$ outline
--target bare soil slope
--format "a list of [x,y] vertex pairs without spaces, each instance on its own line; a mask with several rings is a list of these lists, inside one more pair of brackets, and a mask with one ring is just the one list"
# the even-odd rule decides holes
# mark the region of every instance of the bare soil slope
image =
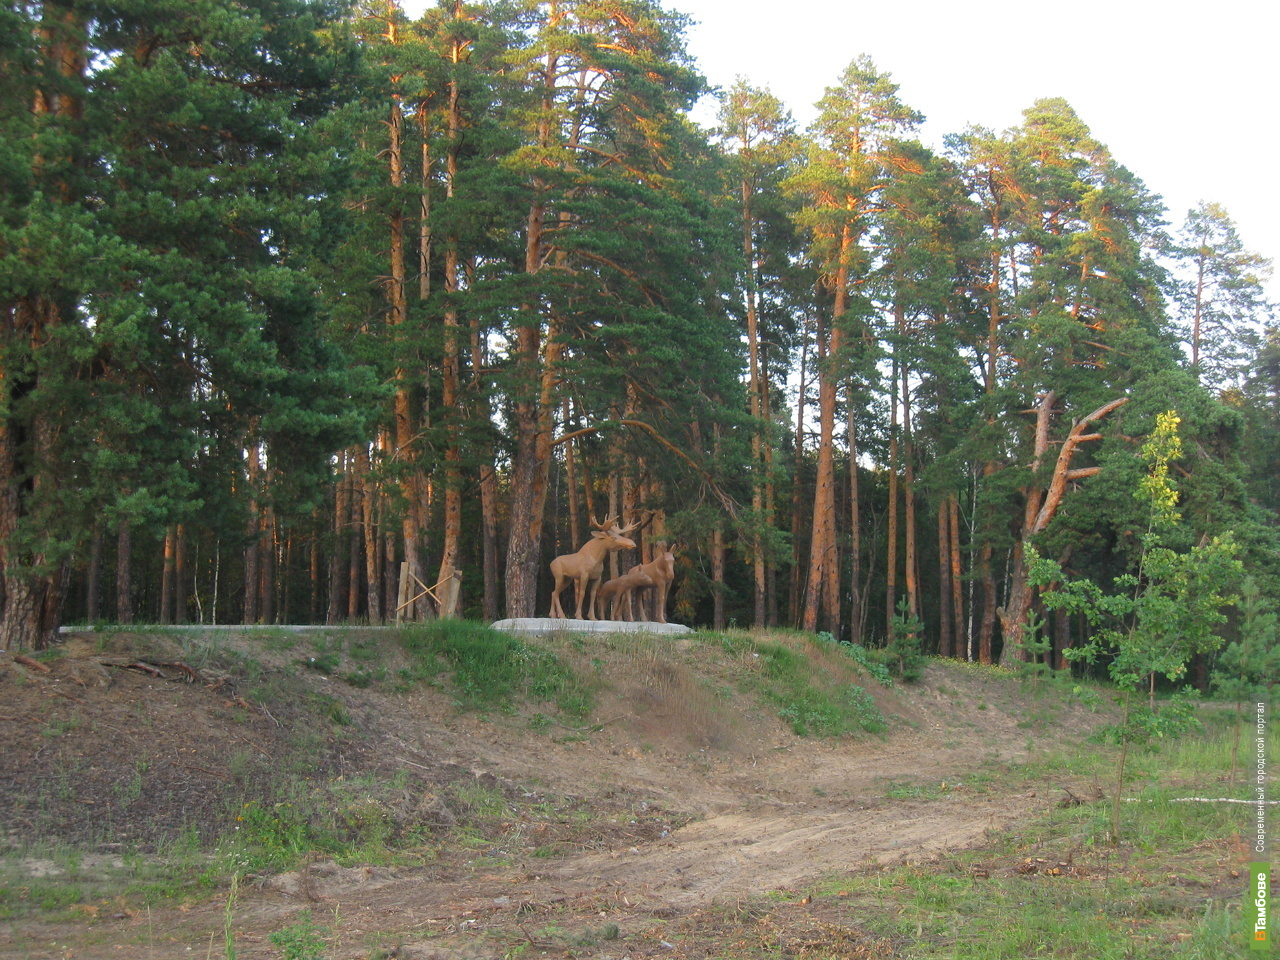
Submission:
[[[1063,796],[1056,786],[1085,794],[1091,785],[1061,783],[1014,795],[980,787],[993,765],[1099,722],[1099,716],[1069,705],[1055,708],[1051,729],[1027,723],[1039,708],[1030,689],[988,670],[957,665],[932,665],[921,684],[887,688],[865,681],[891,725],[890,733],[826,740],[799,736],[767,705],[736,693],[696,640],[647,640],[600,646],[565,643],[559,653],[600,678],[589,723],[576,727],[528,708],[487,716],[458,710],[447,687],[357,687],[299,665],[304,649],[285,640],[269,653],[242,637],[217,638],[226,651],[254,649],[256,668],[289,672],[307,693],[270,703],[245,697],[245,676],[212,668],[170,637],[72,637],[61,657],[43,664],[0,659],[0,830],[31,878],[68,869],[37,852],[52,843],[77,845],[79,881],[107,883],[93,905],[76,905],[60,919],[0,919],[0,957],[225,956],[228,929],[240,960],[285,955],[268,937],[281,930],[319,930],[325,957],[695,956],[665,939],[684,922],[777,890],[800,890],[824,875],[966,847]],[[243,876],[228,912],[229,890],[216,888],[142,907],[110,892],[110,884],[131,857],[165,857],[177,843],[226,832],[233,805],[254,802],[272,776],[300,761],[311,766],[305,775],[351,785],[343,801],[424,837],[421,855],[392,865],[311,860],[295,872]],[[875,956],[875,945],[823,943],[830,956]],[[359,784],[395,784],[393,792],[362,790]],[[342,722],[316,724],[317,710]]]

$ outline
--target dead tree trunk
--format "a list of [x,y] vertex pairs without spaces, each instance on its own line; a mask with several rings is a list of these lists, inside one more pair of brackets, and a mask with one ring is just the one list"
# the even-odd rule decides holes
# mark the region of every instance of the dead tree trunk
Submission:
[[1080,444],[1103,438],[1101,433],[1086,431],[1094,424],[1127,402],[1127,398],[1118,398],[1098,408],[1081,420],[1075,422],[1061,444],[1047,483],[1042,478],[1041,469],[1047,460],[1050,443],[1050,434],[1057,394],[1049,390],[1039,400],[1036,410],[1037,418],[1032,462],[1033,480],[1023,491],[1025,502],[1021,535],[1014,547],[1009,594],[1005,607],[999,611],[1004,642],[1000,663],[1007,664],[1023,657],[1022,642],[1028,615],[1035,595],[1029,583],[1026,554],[1033,538],[1043,531],[1056,514],[1070,483],[1100,473],[1100,467],[1072,469],[1070,464]]

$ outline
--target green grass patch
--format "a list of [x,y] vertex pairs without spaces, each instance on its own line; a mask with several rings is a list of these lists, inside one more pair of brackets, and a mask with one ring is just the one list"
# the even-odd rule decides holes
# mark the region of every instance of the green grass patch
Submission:
[[412,664],[399,672],[403,680],[437,682],[447,677],[457,695],[459,705],[468,708],[498,708],[509,712],[518,698],[538,703],[554,702],[563,714],[578,718],[587,717],[593,704],[589,688],[552,652],[477,623],[460,620],[440,620],[407,628],[399,635],[402,645],[412,658]]
[[[755,692],[776,708],[780,717],[800,736],[836,737],[854,733],[884,733],[888,728],[888,722],[868,692],[862,687],[834,674],[806,651],[786,644],[770,642],[757,642],[742,636],[718,637],[720,647],[740,660],[756,667],[739,685],[741,689]],[[825,644],[833,650],[843,657],[843,652],[834,644]]]
[[[1240,804],[1185,802],[1188,797],[1246,799],[1248,791],[1242,776],[1229,783],[1231,734],[1228,724],[1215,721],[1205,733],[1130,751],[1132,773],[1122,806],[1123,844],[1111,845],[1111,798],[1057,805],[1030,818],[1013,832],[992,837],[982,848],[922,863],[831,877],[817,888],[815,896],[830,897],[846,920],[895,945],[894,957],[1005,960],[1043,955],[1113,960],[1244,958],[1251,955],[1240,907],[1244,897],[1245,865],[1238,839],[1248,816]],[[982,789],[1005,796],[1052,797],[1060,784],[1092,796],[1079,782],[1109,784],[1119,749],[1096,743],[989,770]],[[885,790],[890,799],[932,799],[941,794],[931,785],[894,781]]]

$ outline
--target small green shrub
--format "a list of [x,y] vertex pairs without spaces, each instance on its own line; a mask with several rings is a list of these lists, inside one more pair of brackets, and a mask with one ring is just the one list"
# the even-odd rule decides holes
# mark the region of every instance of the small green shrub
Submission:
[[910,614],[908,600],[904,597],[899,602],[896,615],[893,620],[890,638],[885,648],[887,666],[894,675],[908,684],[920,679],[926,659],[922,651],[924,624]]

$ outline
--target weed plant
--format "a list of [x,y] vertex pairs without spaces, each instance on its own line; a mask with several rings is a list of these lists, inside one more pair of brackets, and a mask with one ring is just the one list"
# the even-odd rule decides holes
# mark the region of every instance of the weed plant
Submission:
[[316,925],[309,910],[302,910],[294,923],[270,934],[268,938],[272,944],[280,949],[283,960],[323,960],[325,943],[323,937],[326,930]]

